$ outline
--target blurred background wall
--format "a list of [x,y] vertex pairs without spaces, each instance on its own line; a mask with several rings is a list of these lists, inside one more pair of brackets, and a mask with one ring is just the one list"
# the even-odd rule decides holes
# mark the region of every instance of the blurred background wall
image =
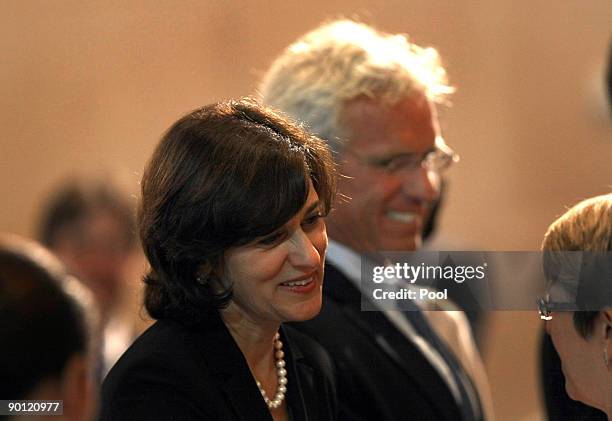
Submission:
[[[451,81],[458,89],[451,108],[440,110],[446,140],[461,154],[462,162],[449,173],[450,189],[440,228],[445,239],[475,250],[537,250],[547,225],[568,206],[585,197],[612,191],[612,124],[603,93],[603,69],[612,33],[612,3],[608,0],[570,1],[518,0],[473,1],[407,0],[220,1],[71,1],[27,1],[5,0],[0,3],[0,199],[0,230],[34,237],[41,204],[55,185],[71,174],[104,174],[130,194],[136,207],[141,171],[162,132],[182,114],[199,105],[225,98],[254,94],[261,74],[286,45],[327,18],[355,17],[389,32],[407,32],[416,43],[437,47],[448,69]],[[499,420],[539,419],[541,406],[536,374],[536,340],[540,326],[537,314],[517,312],[491,312],[482,344]]]

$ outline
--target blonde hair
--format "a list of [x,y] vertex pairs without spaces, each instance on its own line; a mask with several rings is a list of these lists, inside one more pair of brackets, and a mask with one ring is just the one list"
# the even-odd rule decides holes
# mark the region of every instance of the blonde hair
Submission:
[[[584,200],[571,208],[564,214],[551,224],[546,233],[542,244],[544,272],[546,278],[550,284],[558,284],[568,291],[572,291],[572,294],[578,302],[580,294],[581,271],[585,268],[576,267],[576,261],[572,258],[571,253],[562,253],[577,251],[592,252],[596,254],[605,253],[612,251],[612,193]],[[586,299],[591,306],[606,308],[610,306],[609,284],[605,272],[588,275],[586,279],[604,281],[603,285],[586,287]],[[576,330],[583,338],[587,338],[593,331],[595,320],[599,311],[575,311],[573,315],[574,326]],[[567,279],[562,274],[567,271],[574,274]],[[588,255],[587,260],[592,256]]]
[[544,237],[541,250],[554,251],[584,251],[601,252],[612,251],[612,193],[587,199],[575,205],[550,225]]
[[441,66],[438,52],[433,48],[423,48],[408,41],[407,36],[384,33],[364,24],[348,20],[338,20],[321,26],[303,36],[285,50],[274,62],[260,84],[260,93],[265,104],[281,110],[296,119],[303,121],[313,133],[327,140],[334,151],[339,152],[342,146],[339,140],[342,136],[337,124],[342,107],[346,102],[359,97],[375,98],[389,104],[393,104],[418,92],[423,92],[431,101],[440,102],[455,90],[447,84],[446,70]]

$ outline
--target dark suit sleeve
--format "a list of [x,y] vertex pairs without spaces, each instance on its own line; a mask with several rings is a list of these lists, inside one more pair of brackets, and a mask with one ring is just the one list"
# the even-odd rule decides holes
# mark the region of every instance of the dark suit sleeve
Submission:
[[188,380],[190,376],[180,372],[175,365],[160,357],[153,354],[132,363],[119,366],[109,374],[103,385],[100,417],[99,421],[147,421],[152,420],[175,421],[195,421],[214,419],[203,413],[201,408],[196,408],[193,403],[198,401],[193,395],[193,389]]

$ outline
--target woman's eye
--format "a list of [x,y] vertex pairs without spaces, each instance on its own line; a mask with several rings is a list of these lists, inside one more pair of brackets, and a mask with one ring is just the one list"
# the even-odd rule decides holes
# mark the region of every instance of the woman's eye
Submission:
[[304,220],[303,225],[307,226],[311,226],[316,224],[323,216],[322,214],[318,213],[317,213],[308,217]]

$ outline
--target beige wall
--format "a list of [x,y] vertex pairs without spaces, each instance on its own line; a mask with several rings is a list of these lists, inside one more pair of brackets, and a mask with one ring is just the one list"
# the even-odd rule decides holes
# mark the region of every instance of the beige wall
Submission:
[[[254,93],[259,76],[278,52],[291,41],[326,18],[355,15],[386,30],[410,33],[416,42],[438,47],[446,62],[453,83],[458,87],[451,109],[441,111],[447,140],[462,154],[462,161],[450,175],[451,189],[442,225],[445,238],[480,250],[535,250],[551,219],[580,198],[612,190],[612,125],[596,93],[608,44],[612,35],[612,3],[608,0],[570,1],[517,0],[475,1],[408,0],[396,1],[203,1],[4,1],[0,5],[0,119],[3,136],[0,141],[0,230],[33,235],[40,203],[53,184],[68,173],[105,171],[136,198],[143,165],[160,135],[180,114],[206,102]],[[500,420],[531,419],[538,407],[535,376],[535,339],[539,324],[534,314],[493,313],[490,319],[485,350]]]

